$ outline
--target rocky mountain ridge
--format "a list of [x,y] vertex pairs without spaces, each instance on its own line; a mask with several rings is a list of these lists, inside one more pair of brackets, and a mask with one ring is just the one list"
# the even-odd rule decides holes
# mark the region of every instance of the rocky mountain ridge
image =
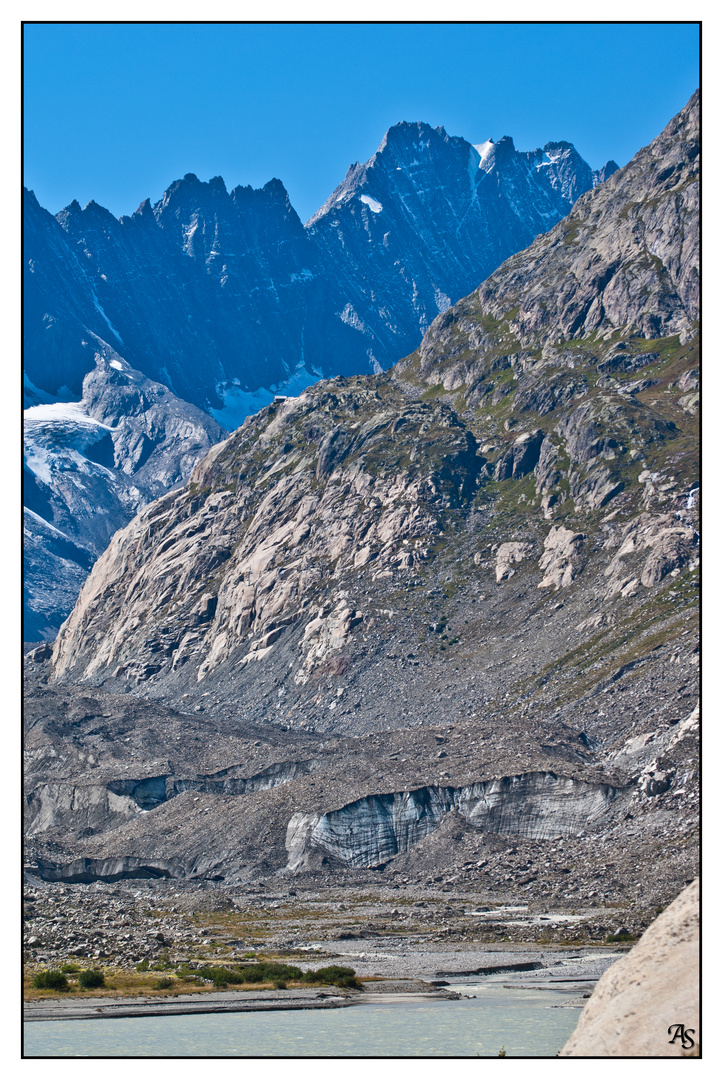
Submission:
[[[300,874],[473,877],[488,860],[494,871],[484,886],[517,896],[545,879],[545,845],[562,843],[591,870],[578,889],[615,902],[668,901],[692,875],[697,849],[698,336],[692,290],[696,227],[695,196],[696,97],[658,140],[574,207],[578,243],[564,243],[565,221],[496,271],[496,296],[521,296],[519,313],[495,303],[489,282],[434,321],[417,353],[386,374],[335,378],[261,410],[199,462],[186,486],[150,504],[110,542],[53,647],[27,658],[32,677],[30,815],[36,872],[60,880],[111,879],[139,874],[233,882]],[[573,279],[589,294],[595,268],[617,267],[605,282],[628,297],[578,337],[565,337],[560,291]],[[662,220],[661,271],[651,275],[643,251]],[[527,295],[548,315],[538,338],[524,324]],[[510,851],[507,873],[491,852]],[[70,806],[84,807],[74,827]]]
[[[610,339],[597,335],[526,351],[510,322],[489,329],[481,298],[492,288],[487,285],[436,320],[418,352],[385,376],[331,380],[260,411],[197,466],[186,490],[157,502],[111,542],[54,650],[56,671],[83,670],[87,677],[154,653],[152,678],[164,677],[193,660],[199,682],[237,649],[244,665],[268,655],[279,636],[301,618],[306,623],[299,683],[329,649],[336,650],[361,618],[347,601],[346,582],[417,575],[456,513],[498,514],[502,484],[531,478],[520,491],[528,531],[536,508],[550,525],[533,540],[509,540],[497,550],[496,581],[510,579],[513,565],[542,547],[540,587],[567,588],[587,563],[585,532],[567,526],[588,519],[607,536],[604,547],[618,551],[603,570],[611,591],[655,585],[694,554],[697,535],[693,526],[697,460],[685,454],[696,434],[687,397],[675,391],[695,377],[695,308],[685,317],[674,304],[655,324],[666,337],[651,340],[635,323],[617,329]],[[642,221],[649,206],[668,218],[679,246],[695,251],[690,173],[661,194],[656,182],[657,152],[690,160],[692,116],[684,124],[675,121],[619,175],[631,175],[630,196]],[[560,278],[579,277],[578,245],[564,245],[556,261],[547,249],[559,250],[555,230],[498,271],[500,292],[525,264],[529,295],[540,278],[557,293]],[[575,210],[595,238],[618,235],[615,221],[628,219],[616,187],[604,186]],[[648,459],[670,456],[675,445],[684,467],[668,494],[648,493],[655,486]],[[644,291],[637,322],[647,323],[650,305],[665,306],[660,295],[672,291],[666,278],[652,298]],[[163,629],[164,641],[148,638],[147,611]],[[314,619],[309,620],[309,593],[326,597]],[[615,524],[589,519],[613,503]],[[135,565],[131,596],[117,585]],[[637,189],[643,164],[649,177],[644,197]],[[636,577],[625,573],[646,552]],[[656,377],[631,380],[629,369]],[[607,227],[591,227],[602,216]]]
[[155,206],[146,200],[132,216],[118,219],[92,201],[83,210],[75,201],[53,218],[27,192],[25,216],[25,349],[29,381],[49,394],[76,393],[93,362],[89,333],[102,339],[132,366],[205,410],[221,410],[223,397],[283,384],[302,370],[308,384],[322,375],[351,374],[387,367],[416,346],[432,318],[479,283],[501,261],[566,214],[579,194],[598,180],[569,143],[549,143],[545,150],[519,154],[509,138],[483,145],[484,161],[473,145],[424,124],[399,124],[390,130],[370,162],[352,167],[343,183],[304,228],[276,178],[259,190],[239,186],[228,192],[220,176],[204,184],[192,173],[173,183]]

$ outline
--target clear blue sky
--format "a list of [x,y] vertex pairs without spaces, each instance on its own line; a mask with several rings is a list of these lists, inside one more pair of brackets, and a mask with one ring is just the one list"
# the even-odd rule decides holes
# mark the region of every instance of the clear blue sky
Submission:
[[532,149],[550,140],[569,139],[594,169],[612,157],[622,166],[660,131],[698,85],[698,26],[693,24],[259,24],[131,24],[34,24],[25,26],[24,59],[25,183],[53,214],[75,198],[83,205],[93,198],[118,216],[132,213],[146,196],[156,202],[172,181],[192,171],[204,181],[221,174],[229,189],[241,183],[259,187],[275,176],[282,180],[301,219],[306,221],[342,179],[350,162],[371,157],[388,127],[400,120],[422,120],[474,142],[511,135],[518,149]]

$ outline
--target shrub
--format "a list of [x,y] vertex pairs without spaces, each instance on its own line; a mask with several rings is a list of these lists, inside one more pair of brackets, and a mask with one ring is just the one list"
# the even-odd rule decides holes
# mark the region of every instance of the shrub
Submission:
[[169,989],[173,986],[174,980],[168,977],[164,977],[156,981],[155,986],[156,989],[161,990]]
[[244,982],[251,983],[256,982],[300,980],[303,976],[302,970],[295,966],[281,963],[267,962],[260,962],[245,967],[241,971]]
[[62,991],[68,990],[69,986],[66,976],[63,972],[52,970],[40,971],[34,976],[32,984],[34,988],[45,989],[52,989]]
[[148,971],[150,966],[148,960],[143,960],[137,964],[135,968],[136,972],[141,973]]
[[78,982],[81,989],[91,989],[103,987],[105,984],[105,978],[103,972],[98,970],[85,969],[80,971],[78,975]]
[[66,974],[76,974],[81,970],[79,965],[72,963],[64,963],[59,970]]
[[605,940],[607,944],[613,943],[637,941],[638,937],[635,935],[628,933],[621,934],[611,934],[607,936]]
[[175,971],[175,976],[178,982],[188,982],[198,984],[202,981],[194,971],[190,969],[185,965],[183,965]]
[[219,986],[271,982],[279,989],[286,989],[288,981],[299,981],[317,985],[334,985],[346,988],[361,988],[353,968],[332,965],[322,968],[305,972],[293,965],[270,962],[257,962],[238,969],[207,965],[198,971],[199,976]]
[[361,987],[359,980],[355,977],[355,969],[336,965],[330,965],[314,971],[309,969],[303,976],[303,981],[315,984],[334,985],[344,988],[353,988],[357,989]]

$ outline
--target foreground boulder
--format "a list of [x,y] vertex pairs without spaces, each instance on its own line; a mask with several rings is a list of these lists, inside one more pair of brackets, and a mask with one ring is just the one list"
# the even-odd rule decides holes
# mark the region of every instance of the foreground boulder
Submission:
[[581,1015],[577,1027],[559,1056],[675,1057],[699,1055],[700,1027],[699,1000],[699,882],[696,878],[648,929],[630,953],[612,966],[601,978]]

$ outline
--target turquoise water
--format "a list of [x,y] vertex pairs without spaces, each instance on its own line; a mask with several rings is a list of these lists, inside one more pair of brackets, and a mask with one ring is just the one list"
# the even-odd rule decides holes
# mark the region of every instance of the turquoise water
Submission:
[[483,986],[454,987],[462,992],[479,995],[470,1000],[365,1004],[334,1010],[310,1010],[111,1019],[30,1022],[25,1024],[25,1056],[79,1057],[98,1056],[139,1057],[253,1057],[496,1056],[503,1045],[508,1056],[555,1056],[574,1029],[579,1015],[578,1008],[549,1008],[564,999],[555,991],[505,990],[490,984]]

